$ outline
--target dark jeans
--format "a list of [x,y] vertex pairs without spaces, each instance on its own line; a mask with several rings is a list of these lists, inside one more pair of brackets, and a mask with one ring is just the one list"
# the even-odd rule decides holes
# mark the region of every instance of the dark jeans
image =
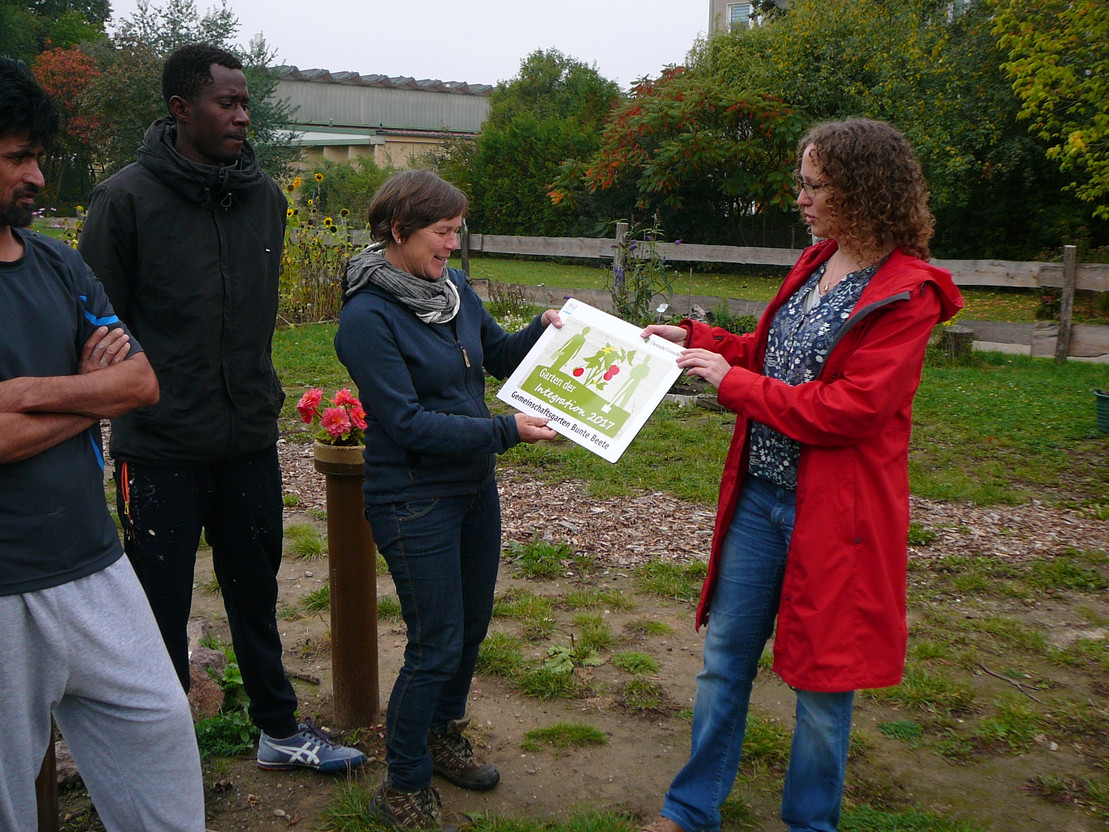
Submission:
[[253,722],[270,736],[287,737],[296,731],[296,695],[286,676],[281,660],[282,648],[276,621],[277,577],[282,551],[281,474],[275,445],[262,452],[221,463],[165,468],[127,462],[116,464],[117,505],[124,530],[125,549],[144,588],[179,679],[186,690],[190,687],[186,631],[192,599],[196,553],[202,530],[212,550],[214,571],[224,599],[235,653],[249,700],[249,714]]
[[366,511],[376,544],[386,560],[395,583],[407,629],[404,663],[391,693],[387,714],[386,759],[391,786],[408,792],[430,785],[433,766],[427,750],[428,729],[442,730],[450,720],[463,718],[479,648],[491,618],[501,541],[500,503],[495,479],[490,477],[477,494],[367,506]]

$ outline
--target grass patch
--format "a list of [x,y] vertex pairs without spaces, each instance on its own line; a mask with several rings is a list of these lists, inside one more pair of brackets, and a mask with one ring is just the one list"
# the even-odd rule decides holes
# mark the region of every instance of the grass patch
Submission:
[[601,609],[626,611],[634,608],[634,600],[618,590],[577,589],[567,593],[562,597],[562,605],[571,610],[592,609]]
[[661,685],[657,682],[637,678],[624,684],[621,692],[620,699],[627,711],[632,714],[653,713],[669,710],[669,702]]
[[544,728],[534,729],[527,732],[521,745],[522,749],[534,752],[540,750],[541,745],[548,745],[558,749],[578,748],[594,745],[605,745],[608,740],[605,734],[592,726],[582,723],[561,722]]
[[373,822],[369,813],[373,795],[371,791],[359,783],[351,781],[339,781],[333,789],[329,803],[322,813],[320,819],[324,828],[330,832],[366,832],[383,828],[378,824]]
[[285,543],[285,551],[292,556],[307,560],[316,560],[322,558],[326,552],[324,541],[316,527],[312,523],[300,522],[287,524],[284,531]]
[[914,810],[903,812],[889,812],[867,806],[844,807],[839,826],[840,832],[986,832],[986,828],[974,824],[956,820],[947,819],[931,813],[921,813]]
[[904,742],[915,748],[923,734],[923,728],[917,723],[910,720],[898,720],[879,724],[879,730],[884,736]]
[[931,545],[937,538],[937,533],[931,529],[923,526],[916,522],[911,522],[908,533],[908,542],[910,546],[925,547]]
[[750,804],[740,797],[732,794],[720,808],[722,829],[733,830],[740,832],[762,832],[763,826],[756,818]]
[[510,591],[494,601],[493,618],[509,618],[520,622],[522,635],[526,640],[535,641],[548,637],[555,629],[554,604],[550,598],[527,591]]
[[573,557],[573,549],[567,543],[547,541],[536,535],[526,543],[510,542],[506,548],[505,553],[515,564],[520,573],[529,578],[542,579],[554,578],[566,572],[567,562]]
[[289,605],[279,600],[276,613],[277,619],[287,621],[293,621],[297,620],[301,617],[301,613],[296,606]]
[[696,601],[699,597],[702,584],[707,573],[707,564],[703,562],[681,563],[656,558],[644,564],[637,569],[635,575],[636,584],[641,591],[680,601]]
[[544,665],[526,665],[516,675],[513,681],[517,690],[525,695],[545,701],[558,698],[577,698],[584,694],[585,688],[573,674],[558,671]]
[[259,733],[242,710],[235,710],[230,712],[218,714],[214,717],[197,720],[195,724],[198,745],[202,759],[210,756],[225,757],[239,756],[254,749]]
[[749,771],[753,770],[767,769],[778,772],[784,771],[788,762],[792,739],[792,729],[776,719],[749,712],[746,730],[741,767]]
[[909,662],[906,667],[902,684],[896,687],[867,691],[868,695],[877,700],[920,711],[956,716],[969,714],[975,703],[974,689],[967,683],[930,672],[914,662]]
[[200,584],[198,588],[204,595],[215,596],[221,595],[221,589],[217,577],[213,571],[207,580]]
[[317,589],[309,592],[300,598],[300,607],[304,610],[310,612],[322,612],[330,610],[330,586],[326,584]]
[[377,620],[402,621],[402,609],[398,598],[394,595],[384,595],[377,598]]
[[658,636],[669,635],[673,633],[673,628],[665,622],[649,619],[638,619],[624,623],[624,629],[629,633],[640,636]]
[[1031,748],[1034,743],[1034,738],[1040,727],[1039,719],[1024,701],[1008,698],[1000,704],[997,712],[981,721],[974,732],[975,739],[983,746],[1007,750],[1010,753],[1019,754]]
[[573,617],[573,624],[578,630],[575,640],[579,648],[601,651],[610,648],[615,641],[615,637],[610,628],[601,615],[580,613]]
[[493,632],[488,634],[479,649],[476,672],[485,675],[512,678],[524,667],[525,663],[520,640],[514,636],[498,632]]
[[1073,555],[1061,555],[1050,558],[1042,558],[1034,560],[1030,563],[1029,573],[1026,580],[1034,588],[1049,591],[1100,591],[1109,587],[1109,582],[1098,570],[1081,565],[1078,558]]
[[627,672],[640,676],[655,674],[660,670],[658,661],[646,653],[635,651],[624,651],[613,655],[612,662],[615,666]]

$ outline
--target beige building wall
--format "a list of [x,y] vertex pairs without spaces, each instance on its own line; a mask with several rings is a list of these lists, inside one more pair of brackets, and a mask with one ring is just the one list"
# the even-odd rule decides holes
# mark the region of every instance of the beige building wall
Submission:
[[489,111],[490,86],[402,77],[364,76],[347,72],[333,73],[323,70],[300,70],[295,67],[282,67],[277,70],[278,83],[275,96],[295,108],[293,128],[300,134],[293,142],[301,148],[300,169],[316,166],[323,160],[341,163],[369,157],[379,166],[408,167],[414,157],[424,154],[450,138],[474,138]]

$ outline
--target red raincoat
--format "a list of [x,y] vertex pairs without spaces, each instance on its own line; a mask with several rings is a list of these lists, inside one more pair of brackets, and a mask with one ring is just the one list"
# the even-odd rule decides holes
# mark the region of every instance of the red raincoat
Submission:
[[920,381],[926,343],[935,324],[955,316],[963,301],[948,272],[896,249],[869,281],[817,379],[795,387],[761,375],[770,324],[776,312],[838,247],[831,240],[805,250],[751,335],[739,336],[689,320],[687,347],[708,349],[726,357],[733,366],[718,388],[719,403],[737,413],[735,432],[724,467],[710,563],[696,619],[698,628],[708,620],[723,538],[731,522],[747,468],[749,419],[761,422],[801,443],[795,523],[788,555],[774,645],[774,670],[791,686],[809,691],[832,692],[891,686],[901,682],[907,639],[905,603],[909,506],[908,461],[912,400]]

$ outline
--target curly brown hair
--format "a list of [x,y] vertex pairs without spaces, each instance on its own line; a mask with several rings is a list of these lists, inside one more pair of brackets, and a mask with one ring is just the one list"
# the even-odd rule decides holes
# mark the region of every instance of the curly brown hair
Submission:
[[860,252],[873,253],[900,246],[908,253],[925,260],[930,256],[929,243],[934,233],[934,218],[928,206],[927,184],[918,161],[909,143],[897,129],[885,122],[859,118],[852,118],[842,121],[821,123],[809,130],[800,140],[797,153],[798,175],[802,156],[811,145],[812,158],[833,186],[829,193],[830,205],[840,219],[839,244]]

